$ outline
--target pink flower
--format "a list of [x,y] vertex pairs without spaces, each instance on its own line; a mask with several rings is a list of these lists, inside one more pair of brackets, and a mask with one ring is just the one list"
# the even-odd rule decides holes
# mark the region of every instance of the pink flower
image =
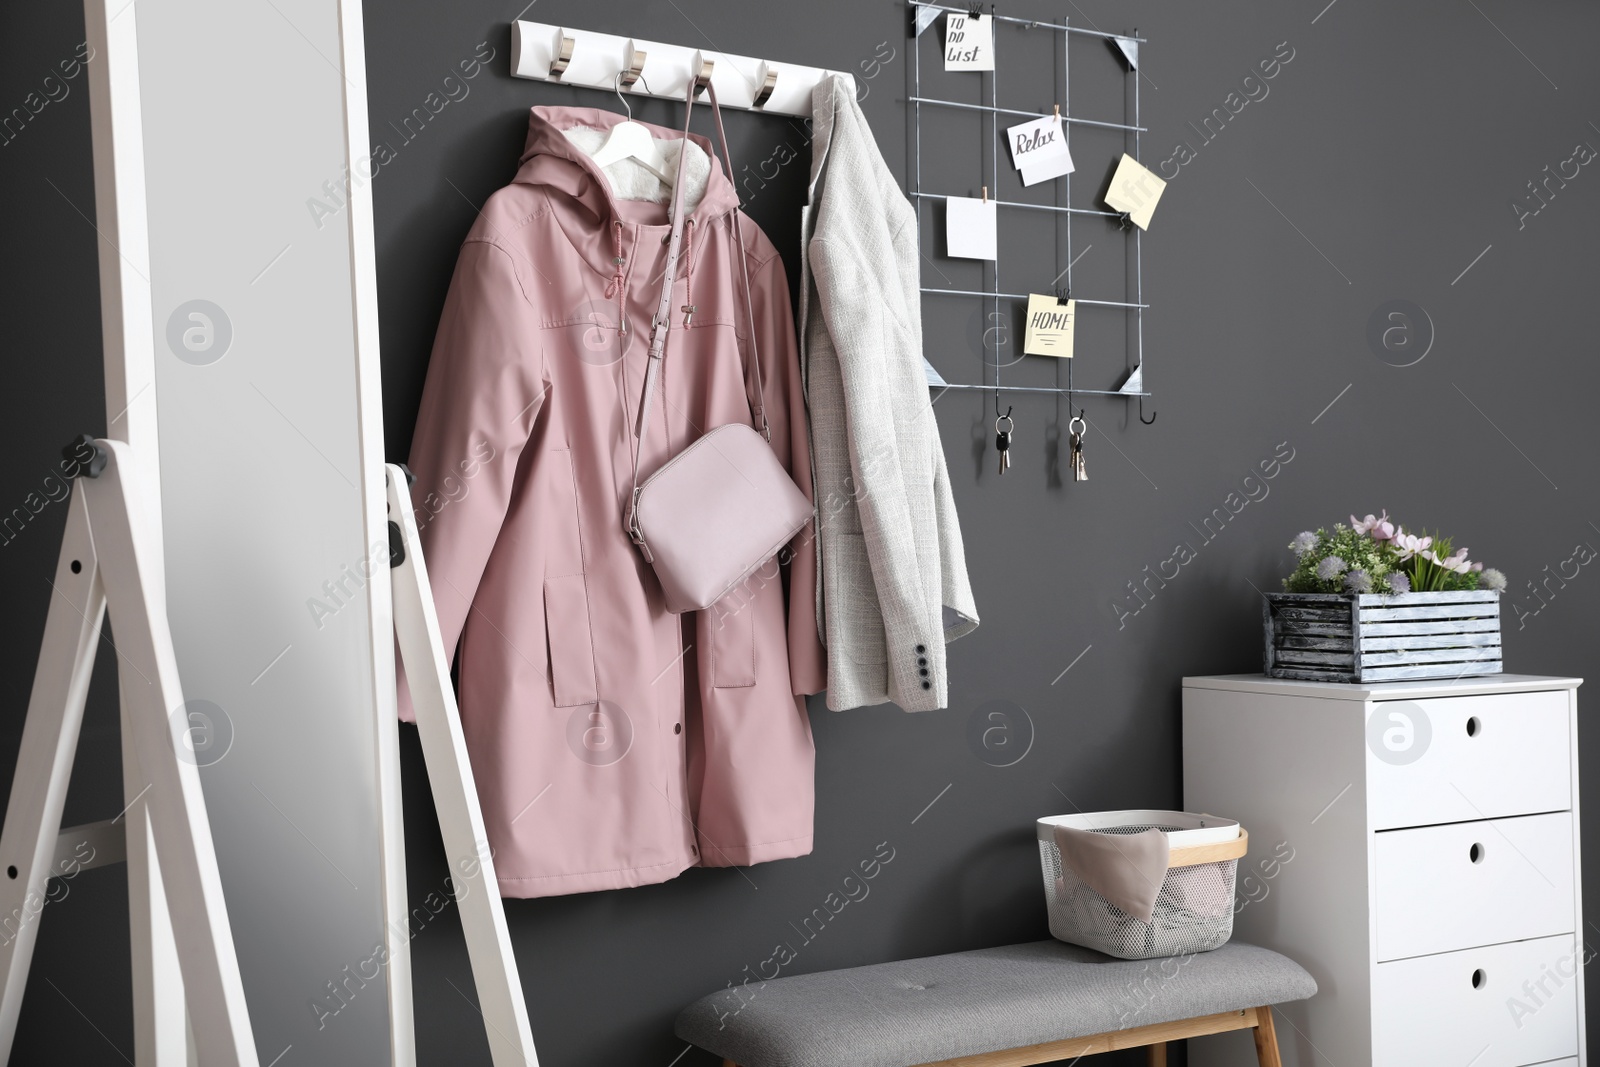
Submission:
[[[1441,567],[1453,573],[1463,574],[1473,570],[1474,565],[1467,558],[1467,548],[1461,548],[1448,557],[1441,557],[1431,550],[1422,550],[1417,553],[1420,557]],[[1480,563],[1477,568],[1481,569]]]
[[1401,550],[1401,561],[1408,559],[1431,547],[1433,543],[1433,538],[1427,536],[1419,538],[1413,535],[1406,533],[1402,527],[1397,530],[1392,539],[1394,545]]
[[1364,520],[1351,515],[1351,524],[1355,534],[1369,534],[1373,540],[1380,541],[1391,540],[1395,534],[1395,526],[1389,519],[1385,509],[1381,516],[1367,515]]

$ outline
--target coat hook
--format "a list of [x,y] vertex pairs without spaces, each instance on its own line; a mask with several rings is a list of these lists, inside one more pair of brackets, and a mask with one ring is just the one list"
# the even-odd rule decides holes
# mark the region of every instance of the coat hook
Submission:
[[550,66],[549,76],[551,80],[559,81],[569,66],[575,50],[575,39],[563,33],[560,40],[560,44],[557,54],[553,59]]
[[1143,413],[1143,401],[1144,397],[1140,395],[1140,412],[1139,417],[1141,422],[1146,425],[1151,425],[1156,421],[1157,413],[1152,411],[1150,419],[1145,419]]
[[763,108],[773,94],[778,80],[778,73],[776,69],[768,67],[765,71],[763,82],[752,103],[752,107],[756,109]]
[[620,73],[619,81],[622,88],[631,90],[641,77],[648,53],[638,49],[632,49],[627,68]]
[[699,71],[694,78],[694,94],[697,98],[711,82],[714,68],[714,61],[707,59],[701,58]]

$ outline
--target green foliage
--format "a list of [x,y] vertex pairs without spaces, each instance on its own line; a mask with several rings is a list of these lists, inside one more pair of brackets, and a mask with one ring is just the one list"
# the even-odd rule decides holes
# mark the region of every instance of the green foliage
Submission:
[[[1474,572],[1458,573],[1439,565],[1435,560],[1419,555],[1406,562],[1413,591],[1422,592],[1473,590],[1479,588],[1479,574]],[[1435,559],[1446,559],[1451,556],[1453,547],[1451,538],[1434,535],[1432,550]]]
[[[1316,546],[1301,556],[1295,570],[1283,582],[1285,591],[1295,593],[1338,593],[1346,591],[1345,574],[1353,570],[1365,571],[1371,578],[1373,592],[1388,592],[1387,575],[1394,569],[1399,553],[1386,542],[1375,541],[1366,535],[1358,534],[1344,523],[1335,523],[1331,533],[1325,529],[1316,530]],[[1331,578],[1318,577],[1318,567],[1329,557],[1336,557],[1347,565],[1339,576]]]

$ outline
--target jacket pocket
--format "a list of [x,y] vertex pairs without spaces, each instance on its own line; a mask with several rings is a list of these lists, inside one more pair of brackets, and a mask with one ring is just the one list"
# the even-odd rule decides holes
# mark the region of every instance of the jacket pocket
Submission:
[[544,590],[545,618],[554,704],[561,707],[595,703],[598,698],[585,575],[577,574],[546,579]]
[[544,602],[551,685],[555,706],[562,707],[594,703],[597,699],[596,673],[575,476],[570,449],[557,449],[550,453],[548,492],[549,537],[545,570]]
[[711,607],[711,653],[713,686],[717,688],[750,687],[756,684],[754,602],[742,584]]

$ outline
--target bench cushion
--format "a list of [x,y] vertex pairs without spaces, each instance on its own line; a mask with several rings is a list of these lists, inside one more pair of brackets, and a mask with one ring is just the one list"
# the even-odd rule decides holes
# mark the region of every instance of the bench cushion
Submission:
[[1316,981],[1299,965],[1276,952],[1236,942],[1206,953],[1144,961],[1127,961],[1051,940],[755,982],[708,995],[685,1009],[675,1022],[678,1037],[747,1067],[902,1067],[1307,998],[1316,992]]

